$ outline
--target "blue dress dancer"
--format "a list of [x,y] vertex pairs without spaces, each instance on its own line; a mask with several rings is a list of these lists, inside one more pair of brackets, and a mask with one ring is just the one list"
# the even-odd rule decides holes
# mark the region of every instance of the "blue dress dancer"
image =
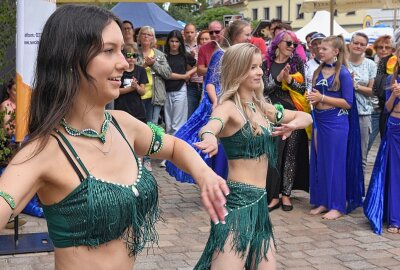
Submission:
[[310,203],[317,206],[322,206],[328,210],[336,210],[344,214],[362,205],[362,197],[364,193],[363,185],[364,181],[363,177],[361,157],[360,132],[358,122],[358,116],[356,104],[353,104],[354,96],[353,84],[351,76],[346,67],[342,65],[339,76],[340,82],[340,88],[336,91],[332,90],[335,74],[327,78],[324,78],[322,72],[319,73],[314,88],[327,97],[342,98],[353,108],[347,110],[335,107],[323,110],[314,109],[316,126],[313,130],[313,135],[316,130],[316,136],[312,136],[310,159]]
[[[202,101],[197,109],[183,126],[176,132],[175,136],[185,141],[192,146],[194,142],[199,142],[198,133],[201,128],[208,123],[212,110],[212,103],[206,91],[202,91],[204,92]],[[224,53],[222,50],[218,49],[212,56],[204,81],[204,88],[208,84],[213,84],[215,87],[216,95],[219,96],[221,88],[220,87],[220,75],[219,68],[221,59]],[[219,144],[218,154],[210,158],[209,156],[204,154],[201,150],[194,148],[210,167],[219,175],[225,179],[227,178],[228,170],[228,166],[225,153],[221,144]],[[195,182],[191,175],[190,175],[177,168],[172,162],[166,161],[166,169],[169,174],[174,177],[180,182],[195,183]]]
[[[400,223],[400,169],[399,165],[400,157],[400,111],[397,105],[400,101],[399,97],[392,97],[394,90],[389,90],[386,90],[386,100],[394,99],[393,105],[389,112],[390,114],[386,126],[386,131],[385,135],[382,139],[376,158],[369,185],[367,195],[364,202],[364,212],[369,221],[374,232],[378,234],[382,234],[382,224],[385,220],[388,225],[388,232],[395,233],[399,233]],[[391,82],[392,76],[387,77],[387,89]],[[400,83],[400,78],[397,76],[396,82]]]

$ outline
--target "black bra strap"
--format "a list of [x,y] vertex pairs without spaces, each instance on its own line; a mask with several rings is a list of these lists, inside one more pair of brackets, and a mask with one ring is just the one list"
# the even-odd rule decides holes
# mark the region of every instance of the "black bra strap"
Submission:
[[77,174],[81,182],[85,180],[84,176],[83,175],[75,163],[58,137],[52,134],[51,134],[57,141],[59,146],[67,158],[70,163]]
[[112,115],[112,122],[116,128],[120,133],[130,148],[136,160],[138,159],[138,158],[134,150],[129,142],[126,137],[118,123],[114,117]]

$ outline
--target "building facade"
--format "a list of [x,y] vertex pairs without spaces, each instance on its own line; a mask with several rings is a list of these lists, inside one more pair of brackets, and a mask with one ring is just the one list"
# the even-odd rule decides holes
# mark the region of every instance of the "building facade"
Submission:
[[[283,21],[289,21],[294,31],[298,30],[308,23],[313,17],[314,13],[301,13],[301,6],[302,0],[217,0],[211,3],[214,6],[220,6],[222,5],[230,8],[236,10],[238,14],[242,14],[246,18],[253,20],[270,20],[275,18],[279,18]],[[382,14],[382,10],[359,10],[355,11],[350,11],[347,13],[343,13],[335,14],[335,20],[345,29],[349,32],[355,31],[365,27],[366,18],[372,18],[372,25],[378,23],[382,20],[379,16]],[[384,23],[392,26],[392,24],[387,22],[393,21],[393,10],[384,12],[386,12]]]

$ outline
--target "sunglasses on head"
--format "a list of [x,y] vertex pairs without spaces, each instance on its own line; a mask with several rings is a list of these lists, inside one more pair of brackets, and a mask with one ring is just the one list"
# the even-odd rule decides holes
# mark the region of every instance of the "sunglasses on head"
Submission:
[[291,47],[293,45],[294,48],[297,48],[298,44],[294,42],[290,41],[284,41],[288,47]]
[[125,52],[124,55],[126,58],[138,58],[138,54],[136,53]]
[[216,35],[220,34],[221,30],[216,30],[212,31],[209,31],[209,34],[212,35],[216,34]]

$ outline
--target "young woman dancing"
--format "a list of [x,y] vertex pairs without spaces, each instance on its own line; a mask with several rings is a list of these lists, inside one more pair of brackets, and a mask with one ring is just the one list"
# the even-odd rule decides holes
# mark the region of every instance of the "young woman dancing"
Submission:
[[228,159],[228,177],[227,184],[230,189],[230,193],[227,197],[227,204],[228,214],[224,223],[212,223],[210,235],[204,251],[195,269],[272,269],[276,269],[276,262],[273,254],[274,242],[272,227],[269,217],[266,198],[265,183],[269,162],[275,163],[277,157],[275,136],[281,135],[284,140],[296,129],[301,129],[312,123],[310,115],[306,113],[286,110],[280,105],[275,106],[266,102],[263,96],[262,67],[262,58],[260,50],[254,44],[235,44],[227,50],[222,58],[221,73],[221,89],[222,93],[219,104],[213,112],[209,122],[200,131],[199,136],[201,141],[194,145],[211,156],[217,154],[218,148],[217,136],[223,145]]
[[0,179],[0,228],[4,227],[10,217],[17,215],[36,192],[43,205],[49,233],[55,248],[55,269],[133,269],[135,257],[145,246],[158,240],[155,223],[159,217],[157,184],[154,177],[142,166],[138,156],[148,155],[163,159],[170,159],[184,170],[193,175],[200,187],[202,200],[214,222],[224,222],[226,212],[224,195],[229,192],[225,182],[210,169],[190,146],[180,140],[168,135],[163,135],[162,131],[154,125],[147,125],[123,111],[105,111],[105,105],[119,96],[122,74],[129,68],[123,54],[124,42],[119,19],[109,11],[93,6],[63,5],[54,12],[45,24],[40,40],[29,117],[29,140],[13,159]]

